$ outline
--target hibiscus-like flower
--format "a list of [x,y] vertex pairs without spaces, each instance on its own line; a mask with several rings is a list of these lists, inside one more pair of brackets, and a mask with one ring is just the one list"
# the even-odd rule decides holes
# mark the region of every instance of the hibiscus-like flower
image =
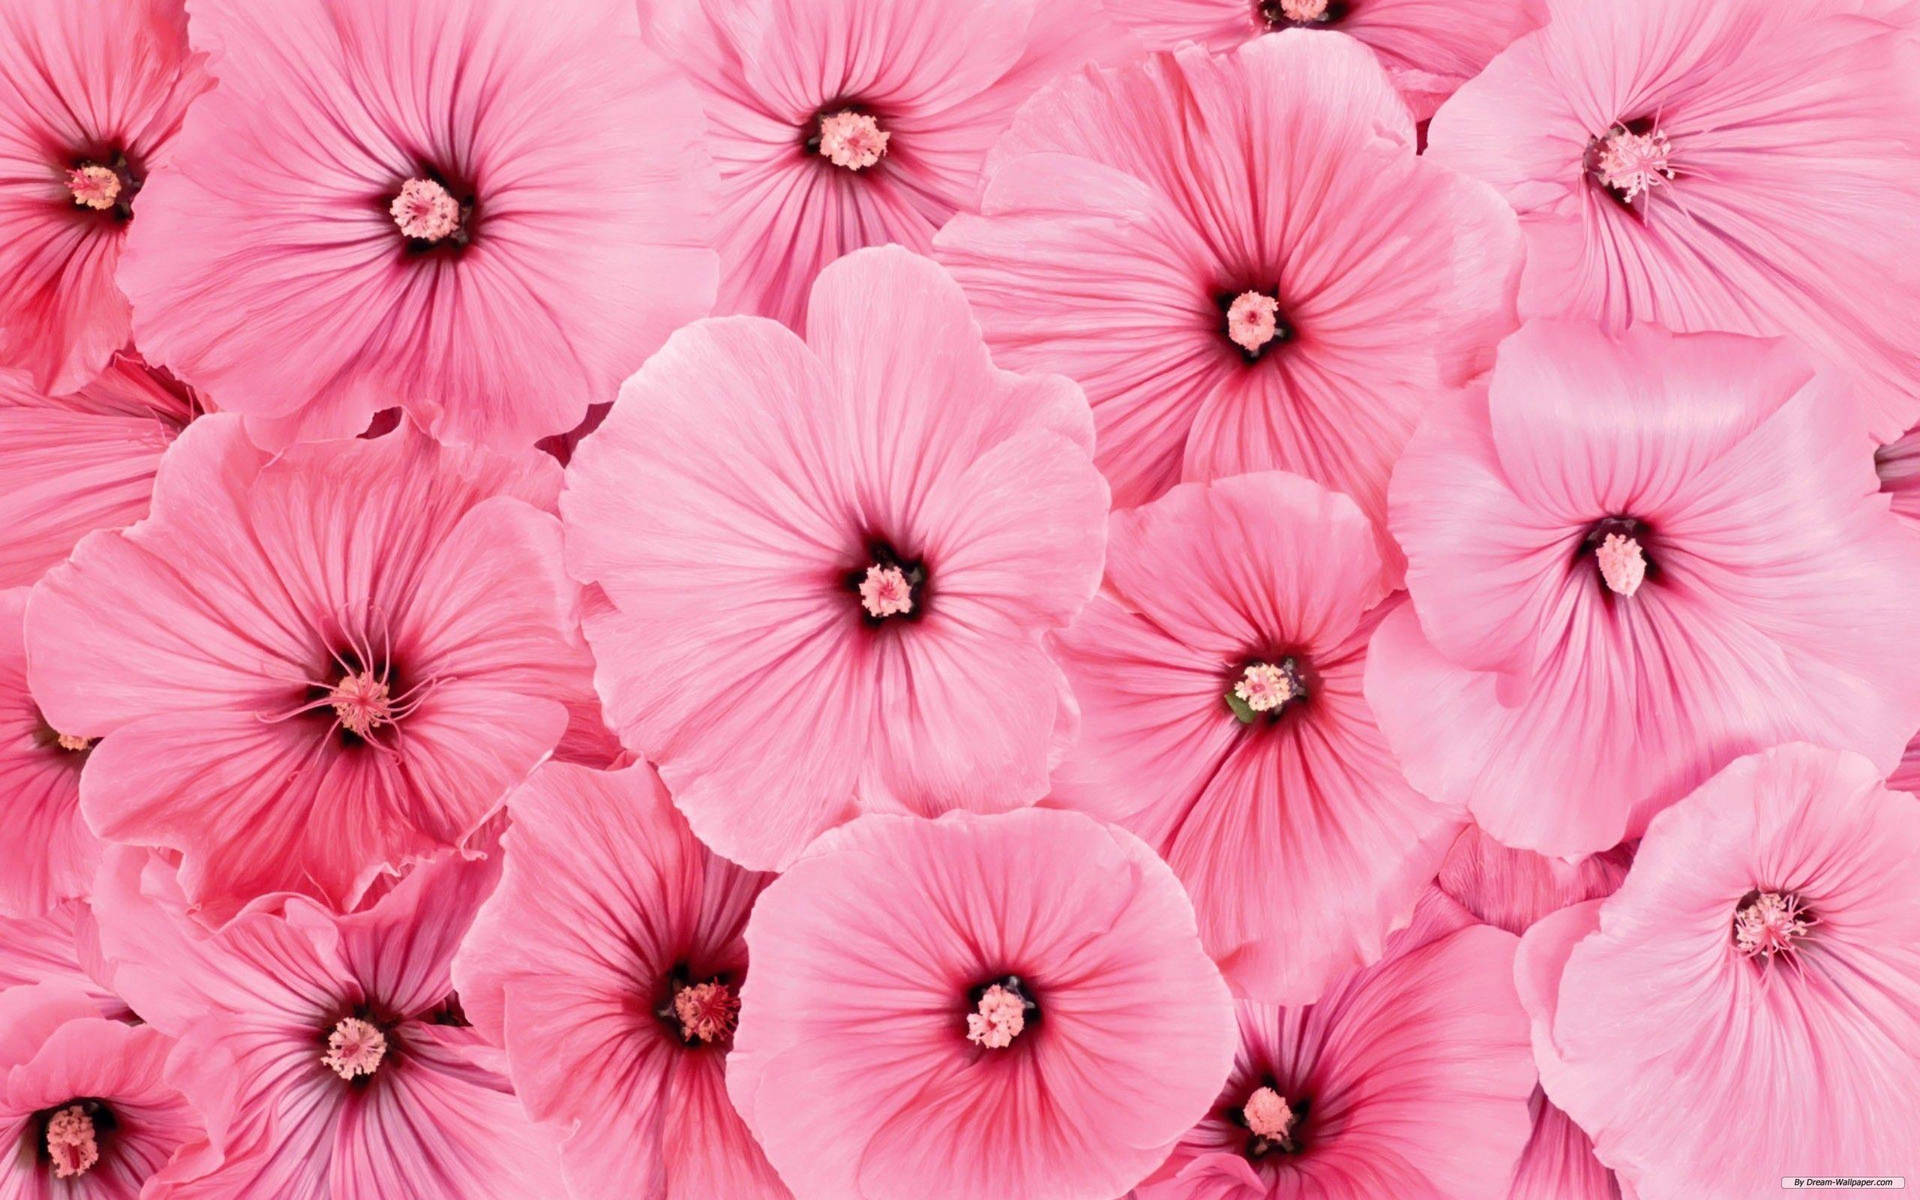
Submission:
[[985,155],[1021,103],[1052,76],[1094,58],[1113,56],[1131,44],[1091,0],[654,0],[649,31],[657,46],[699,84],[707,118],[704,140],[720,169],[718,243],[722,259],[719,310],[770,316],[800,328],[814,278],[827,263],[856,248],[890,242],[925,252],[936,230],[957,210],[975,204]]
[[1031,810],[990,816],[955,812],[936,820],[874,815],[828,834],[760,896],[746,930],[753,968],[743,995],[741,1026],[728,1065],[728,1091],[798,1200],[873,1200],[910,1195],[936,1200],[1006,1197],[1111,1200],[1153,1170],[1215,1095],[1233,1057],[1233,1018],[1228,992],[1196,937],[1192,910],[1174,875],[1138,838],[1075,813]]
[[780,1200],[788,1195],[726,1097],[724,1067],[737,1024],[748,963],[743,933],[751,905],[770,877],[739,869],[695,840],[650,766],[643,764],[612,773],[552,763],[511,796],[501,884],[481,909],[453,967],[464,1010],[480,1030],[506,1049],[516,1093],[560,1149],[569,1194],[582,1200]]
[[23,371],[40,392],[67,393],[80,388],[129,342],[130,310],[114,275],[134,214],[148,211],[140,191],[167,171],[176,132],[189,103],[210,85],[201,56],[190,52],[182,0],[0,0],[0,218],[0,365]]
[[1521,241],[1513,214],[1492,190],[1415,155],[1413,121],[1369,50],[1344,35],[1293,31],[1255,40],[1224,56],[1190,46],[1119,70],[1075,74],[1035,97],[996,148],[982,216],[957,216],[936,239],[939,254],[968,290],[998,361],[1016,370],[1060,370],[1084,386],[1096,418],[1098,459],[1121,506],[1147,502],[1176,483],[1280,467],[1352,495],[1372,519],[1383,521],[1389,469],[1426,408],[1458,391],[1491,363],[1495,341],[1509,329]]
[[1369,636],[1393,607],[1371,526],[1352,502],[1295,475],[1267,472],[1176,488],[1150,505],[1114,515],[1104,590],[1057,643],[1082,713],[1082,737],[1055,777],[1052,801],[1120,822],[1146,839],[1172,866],[1193,897],[1204,940],[1238,994],[1284,1003],[1310,1004],[1340,974],[1379,957],[1387,930],[1404,923],[1462,824],[1457,811],[1428,800],[1407,785],[1361,693]]
[[1092,424],[1080,390],[1061,377],[1015,375],[994,368],[958,287],[931,261],[890,246],[850,254],[820,274],[804,341],[773,321],[735,316],[685,328],[628,383],[605,424],[574,452],[562,501],[570,569],[611,601],[584,610],[609,725],[658,768],[697,835],[728,858],[759,869],[782,867],[821,831],[870,809],[934,814],[952,808],[1009,809],[1043,795],[1057,728],[1070,720],[1071,700],[1041,637],[1069,622],[1097,586],[1107,490],[1091,461]]
[[227,1163],[181,1195],[200,1200],[235,1197],[311,1200],[522,1200],[563,1194],[554,1143],[526,1117],[506,1077],[504,1055],[468,1024],[453,989],[448,966],[479,905],[498,878],[497,862],[466,862],[453,852],[429,860],[363,911],[341,917],[298,895],[285,899],[283,912],[257,905],[211,936],[202,934],[161,856],[116,847],[102,869],[97,896],[102,947],[114,968],[114,984],[147,1023],[181,1039],[181,1054],[194,1061],[229,1063],[223,1085],[234,1111],[211,1132],[230,1150]]
[[1911,1069],[1920,1056],[1920,959],[1913,950],[1920,937],[1920,803],[1879,786],[1877,768],[1859,756],[1794,743],[1739,760],[1651,822],[1630,873],[1614,896],[1560,911],[1526,934],[1516,968],[1546,1092],[1592,1136],[1598,1155],[1640,1200],[1744,1200],[1776,1191],[1781,1177],[1818,1172],[1894,1173],[1920,1158],[1920,1077]]
[[36,587],[27,607],[29,682],[49,728],[76,745],[95,739],[80,788],[88,823],[104,838],[177,850],[186,893],[218,920],[264,891],[295,890],[351,907],[375,878],[446,846],[462,844],[564,733],[570,699],[588,690],[586,652],[577,632],[576,591],[561,571],[559,524],[549,513],[560,480],[557,465],[531,448],[513,457],[439,447],[409,426],[382,437],[301,445],[272,460],[245,437],[237,416],[213,415],[195,422],[165,456],[155,484],[152,515],[124,532],[94,534]]
[[151,1026],[129,1024],[101,1016],[87,993],[55,981],[0,991],[0,1195],[12,1200],[121,1200],[169,1196],[175,1182],[205,1175],[221,1163],[208,1139],[206,1126],[226,1113],[219,1080],[207,1061],[182,1063],[173,1038]]
[[1550,22],[1511,46],[1441,108],[1431,125],[1429,157],[1496,185],[1518,211],[1528,244],[1520,295],[1521,315],[1592,318],[1614,328],[1647,321],[1679,331],[1724,331],[1805,339],[1822,358],[1860,376],[1864,415],[1880,438],[1892,438],[1920,417],[1920,346],[1912,336],[1920,314],[1920,99],[1905,20],[1880,19],[1831,0],[1549,0]]
[[120,277],[134,303],[137,342],[225,408],[245,413],[256,441],[358,434],[376,411],[398,404],[439,436],[516,448],[572,428],[680,324],[709,310],[718,265],[705,237],[712,177],[694,89],[644,48],[631,2],[563,0],[531,6],[516,0],[194,0],[193,36],[212,48],[219,86],[194,107],[176,143],[177,169],[147,188]]
[[1736,755],[1792,739],[1864,750],[1890,770],[1920,721],[1920,681],[1907,667],[1920,648],[1920,539],[1887,512],[1849,388],[1841,377],[1815,373],[1790,346],[1725,334],[1674,335],[1646,326],[1613,338],[1587,325],[1533,323],[1503,345],[1488,393],[1435,414],[1395,468],[1391,528],[1407,552],[1412,605],[1382,622],[1370,651],[1365,693],[1414,786],[1430,796],[1465,803],[1485,832],[1507,845],[1567,857],[1610,850]]
[[1472,921],[1466,912],[1441,894],[1428,893],[1409,927],[1395,936],[1381,962],[1341,977],[1315,1004],[1289,1008],[1242,1001],[1238,1006],[1240,1044],[1232,1072],[1206,1116],[1189,1131],[1150,1182],[1136,1190],[1137,1200],[1377,1200],[1382,1197],[1420,1197],[1424,1200],[1483,1200],[1500,1194],[1528,1132],[1528,1093],[1535,1087],[1526,1026],[1512,980],[1516,938]]
[[1418,119],[1425,120],[1443,100],[1521,34],[1539,25],[1545,16],[1540,0],[1103,0],[1109,12],[1154,49],[1172,49],[1191,39],[1216,50],[1228,50],[1251,38],[1285,29],[1336,30],[1356,38],[1376,53]]

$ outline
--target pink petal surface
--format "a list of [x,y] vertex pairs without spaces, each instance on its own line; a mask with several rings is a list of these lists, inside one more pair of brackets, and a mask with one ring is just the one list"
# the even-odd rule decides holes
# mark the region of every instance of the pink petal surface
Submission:
[[[1379,957],[1386,932],[1405,921],[1461,825],[1458,811],[1430,802],[1407,785],[1361,694],[1368,636],[1392,603],[1368,522],[1351,502],[1296,476],[1272,472],[1176,488],[1158,501],[1113,518],[1106,591],[1057,642],[1081,704],[1082,738],[1056,775],[1052,802],[1120,821],[1161,851],[1193,896],[1204,939],[1238,995],[1307,1004],[1342,973]],[[1247,725],[1225,700],[1249,662],[1284,662],[1304,672],[1307,696]]]
[[[1232,1045],[1228,994],[1195,938],[1191,910],[1170,872],[1136,838],[1073,813],[1029,811],[991,816],[954,812],[934,822],[885,815],[868,817],[826,837],[766,891],[746,929],[755,968],[744,995],[741,1032],[728,1065],[728,1090],[796,1196],[864,1200],[911,1188],[935,1199],[1009,1193],[1044,1200],[1114,1197],[1147,1173],[1202,1110],[1226,1071]],[[969,1042],[970,988],[1010,974],[1025,982],[1038,1004],[1036,1023],[1000,1050]],[[795,1095],[833,1095],[834,1105],[792,1105]]]
[[[373,413],[399,402],[420,425],[452,440],[515,447],[571,429],[681,323],[709,310],[716,267],[705,232],[713,169],[698,138],[652,136],[652,130],[698,128],[695,93],[640,43],[632,7],[603,0],[567,0],[534,13],[503,0],[298,1],[269,6],[208,0],[194,4],[194,37],[212,48],[220,86],[193,110],[176,144],[177,169],[147,188],[119,278],[135,301],[137,340],[225,408],[246,413],[250,433],[267,444],[359,433]],[[461,246],[409,244],[388,209],[408,179],[448,184],[469,207]]]
[[[704,1200],[714,1196],[782,1200],[787,1194],[725,1095],[724,1069],[731,1028],[717,1039],[687,1033],[671,1012],[679,989],[715,979],[735,998],[747,974],[746,947],[741,937],[749,909],[768,877],[736,868],[697,843],[653,770],[644,764],[608,774],[555,763],[543,768],[510,798],[502,884],[481,910],[453,968],[464,1006],[479,1028],[504,1044],[520,1101],[557,1143],[570,1193],[584,1200]],[[609,1134],[610,1112],[636,1133]]]
[[[1908,1162],[1916,1151],[1912,1125],[1871,1116],[1909,1106],[1915,1083],[1905,1067],[1920,1046],[1920,1011],[1914,1007],[1916,884],[1908,865],[1920,844],[1920,813],[1910,796],[1881,789],[1874,766],[1858,756],[1792,744],[1738,760],[1682,802],[1654,819],[1626,882],[1612,898],[1563,913],[1527,936],[1538,947],[1520,970],[1548,1095],[1594,1135],[1596,1151],[1641,1198],[1751,1196],[1817,1161]],[[1733,917],[1756,890],[1792,894],[1818,919],[1781,954],[1768,958],[1745,956],[1732,938]],[[1734,1121],[1767,1129],[1766,1139],[1728,1139],[1717,1132]],[[1697,1119],[1663,1120],[1676,1104]]]
[[[584,613],[609,724],[657,765],[697,834],[737,862],[771,868],[789,862],[812,836],[862,811],[999,810],[1030,803],[1045,791],[1061,683],[1040,636],[1065,622],[1094,590],[1106,489],[1089,461],[1087,408],[1074,386],[1055,376],[1014,376],[992,366],[957,286],[932,263],[895,248],[853,254],[820,276],[806,343],[772,321],[730,317],[686,328],[630,382],[606,423],[574,454],[562,500],[569,569],[610,601]],[[879,555],[912,564],[927,574],[919,606],[903,620],[871,615],[854,586]],[[887,345],[856,336],[875,310],[891,313]]]

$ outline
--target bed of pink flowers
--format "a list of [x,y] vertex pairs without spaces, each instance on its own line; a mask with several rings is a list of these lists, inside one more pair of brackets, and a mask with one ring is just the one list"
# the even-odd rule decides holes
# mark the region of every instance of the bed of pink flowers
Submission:
[[1920,3],[1889,0],[0,0],[0,1200],[1756,1200],[1806,1185],[1862,1196],[1920,1176],[1920,434],[1920,145]]

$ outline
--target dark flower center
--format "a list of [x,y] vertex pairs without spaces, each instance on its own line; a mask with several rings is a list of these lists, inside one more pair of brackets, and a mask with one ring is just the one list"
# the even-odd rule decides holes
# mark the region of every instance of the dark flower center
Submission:
[[924,561],[901,553],[884,539],[868,538],[864,561],[848,570],[843,577],[844,585],[858,599],[862,622],[872,628],[896,621],[914,622],[924,617],[929,598],[929,574]]
[[1005,1050],[1040,1022],[1041,1011],[1029,985],[1016,974],[1007,973],[974,985],[967,993],[968,1010],[965,1017],[968,1041],[986,1050]]
[[1253,12],[1256,28],[1271,31],[1292,28],[1319,28],[1335,25],[1351,13],[1354,4],[1339,0],[1256,0]]
[[97,213],[101,218],[120,223],[129,222],[133,216],[133,200],[144,184],[144,174],[123,149],[113,148],[95,154],[75,156],[69,163],[64,178],[74,209],[84,213]]
[[1732,939],[1735,946],[1747,958],[1767,962],[1778,956],[1791,956],[1818,920],[1798,895],[1790,893],[1755,889],[1746,893],[1736,905],[1732,923]]
[[1248,1131],[1243,1153],[1249,1160],[1257,1160],[1276,1154],[1298,1154],[1303,1150],[1305,1129],[1311,1106],[1309,1099],[1299,1096],[1290,1097],[1271,1076],[1250,1091],[1239,1106],[1226,1109],[1222,1115],[1230,1123]]
[[1647,579],[1657,574],[1658,567],[1650,555],[1651,529],[1646,523],[1636,518],[1618,515],[1601,518],[1589,526],[1576,551],[1576,557],[1592,556],[1599,575],[1607,590],[1618,596],[1632,597]]
[[459,254],[472,242],[476,224],[476,189],[437,169],[422,166],[413,176],[399,182],[380,199],[382,210],[393,223],[408,255]]
[[838,99],[823,105],[801,125],[799,132],[802,150],[809,156],[855,175],[879,167],[891,150],[892,134],[882,113],[856,99]]
[[688,963],[675,964],[663,981],[654,1013],[664,1026],[688,1048],[711,1047],[725,1049],[731,1045],[739,1014],[739,981],[724,973],[698,977]]
[[390,1062],[395,1046],[393,1028],[398,1022],[387,1018],[364,1004],[344,1012],[316,1032],[322,1048],[319,1058],[320,1063],[347,1083],[362,1086],[371,1082],[384,1063]]
[[78,1097],[34,1113],[28,1123],[36,1160],[58,1180],[69,1180],[84,1175],[96,1165],[107,1150],[119,1120],[106,1100],[90,1097]]
[[1237,720],[1244,724],[1268,723],[1279,720],[1284,713],[1306,702],[1309,697],[1308,669],[1303,657],[1296,655],[1275,655],[1249,659],[1231,676],[1224,694],[1225,703]]
[[1613,201],[1636,217],[1641,217],[1645,198],[1678,177],[1678,173],[1670,164],[1672,148],[1667,136],[1656,127],[1652,118],[1638,118],[1616,124],[1589,139],[1583,158],[1583,170]]
[[1215,294],[1215,303],[1221,313],[1220,332],[1248,364],[1258,362],[1271,350],[1295,340],[1297,333],[1282,310],[1277,286],[1220,291]]

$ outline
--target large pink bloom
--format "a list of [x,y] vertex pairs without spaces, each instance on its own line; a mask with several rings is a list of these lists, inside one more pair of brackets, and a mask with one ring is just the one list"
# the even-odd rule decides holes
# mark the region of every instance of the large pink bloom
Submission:
[[1091,59],[1110,57],[1132,45],[1091,0],[653,0],[650,34],[665,56],[688,71],[701,87],[707,118],[705,139],[719,167],[720,310],[770,316],[800,328],[814,277],[828,262],[856,248],[890,242],[925,252],[936,230],[958,209],[974,205],[987,152],[1021,103],[1051,77]]
[[226,1064],[234,1113],[217,1133],[232,1148],[232,1160],[201,1184],[175,1193],[180,1200],[242,1197],[281,1200],[521,1200],[562,1194],[558,1157],[550,1141],[526,1118],[505,1076],[505,1056],[468,1025],[452,988],[449,961],[498,873],[496,864],[443,855],[422,865],[369,908],[347,917],[332,914],[300,896],[286,899],[283,913],[252,909],[212,936],[201,937],[161,857],[121,848],[108,855],[98,897],[102,945],[115,967],[114,983],[146,1022],[181,1039],[182,1055]]
[[1284,29],[1337,30],[1358,39],[1376,53],[1418,120],[1429,118],[1438,105],[1518,36],[1540,24],[1545,16],[1541,0],[1104,0],[1107,10],[1153,49],[1171,49],[1190,39],[1215,50],[1228,50],[1253,37]]
[[173,138],[189,101],[209,86],[200,55],[190,53],[182,0],[0,0],[0,365],[25,370],[38,390],[65,394],[79,388],[129,342],[130,307],[113,278],[130,221],[149,207],[139,191],[167,171]]
[[1920,540],[1887,513],[1849,393],[1833,376],[1816,377],[1788,347],[1725,334],[1675,336],[1647,326],[1613,338],[1587,326],[1537,322],[1503,344],[1489,394],[1438,413],[1411,445],[1393,477],[1392,529],[1408,554],[1412,604],[1383,622],[1373,641],[1365,691],[1415,787],[1432,796],[1466,803],[1485,832],[1508,845],[1567,857],[1609,849],[1643,830],[1649,817],[1739,754],[1794,738],[1865,750],[1888,770],[1920,722],[1920,680],[1908,666],[1920,649]]
[[518,446],[570,429],[679,324],[709,310],[717,264],[704,239],[712,185],[695,93],[641,45],[631,0],[560,0],[530,8],[517,0],[195,0],[194,38],[214,48],[219,86],[194,108],[177,141],[177,170],[149,187],[122,269],[140,345],[227,408],[245,413],[258,440],[357,434],[375,411],[400,403],[420,424],[452,439]]
[[1395,937],[1382,961],[1342,977],[1316,1004],[1289,1008],[1242,1001],[1238,1007],[1240,1043],[1234,1066],[1212,1107],[1137,1195],[1138,1200],[1482,1200],[1500,1194],[1528,1132],[1528,1092],[1535,1086],[1525,1021],[1511,979],[1516,938],[1478,924],[1446,897],[1430,892],[1410,927]]
[[1233,1023],[1229,993],[1199,943],[1188,901],[1166,866],[1133,836],[1073,813],[1031,810],[992,816],[955,812],[935,821],[888,815],[870,817],[826,836],[761,896],[746,930],[753,963],[727,1083],[738,1108],[799,1200],[868,1200],[907,1195],[940,1200],[1001,1196],[1033,1200],[1110,1200],[1153,1170],[1216,1093],[1232,1059]]
[[83,535],[95,529],[123,527],[147,515],[155,469],[166,447],[204,407],[196,396],[166,373],[129,352],[116,355],[102,372],[72,394],[49,396],[23,376],[0,373],[0,587],[31,584],[52,565],[64,559]]
[[1370,52],[1344,35],[1294,31],[1259,39],[1218,57],[1192,46],[1118,71],[1078,73],[1037,96],[996,149],[983,216],[958,216],[939,236],[939,254],[968,290],[998,360],[1016,370],[1062,370],[1084,386],[1096,416],[1098,459],[1121,506],[1148,501],[1176,483],[1280,466],[1352,495],[1372,518],[1383,521],[1388,471],[1426,407],[1450,395],[1491,364],[1494,342],[1508,330],[1521,243],[1513,215],[1491,190],[1415,156],[1412,120]]
[[1680,331],[1722,331],[1802,337],[1824,358],[1859,374],[1864,390],[1863,414],[1880,437],[1891,438],[1920,417],[1920,351],[1911,335],[1920,315],[1920,77],[1901,29],[1826,0],[1549,0],[1551,23],[1513,44],[1441,109],[1431,127],[1429,156],[1497,186],[1519,212],[1529,247],[1520,298],[1521,314],[1598,319],[1610,327],[1649,321]]
[[584,613],[610,725],[658,767],[696,833],[723,855],[759,869],[785,865],[820,831],[869,809],[933,814],[952,808],[1008,809],[1045,793],[1051,748],[1072,707],[1041,635],[1070,621],[1098,584],[1106,490],[1090,459],[1091,423],[1081,392],[1062,377],[1010,375],[993,367],[958,287],[933,263],[895,247],[856,252],[823,271],[814,292],[805,343],[780,324],[756,318],[722,318],[685,328],[630,381],[605,424],[576,450],[562,499],[570,568],[611,600]]
[[79,800],[81,770],[90,754],[91,740],[65,734],[48,725],[30,694],[23,634],[27,590],[0,591],[0,798],[4,798],[4,819],[0,819],[0,916],[33,916],[47,911],[61,901],[86,895],[98,858],[98,844],[81,819]]
[[752,902],[769,879],[722,860],[696,841],[651,767],[641,764],[613,774],[549,764],[510,798],[502,882],[477,916],[453,969],[465,1010],[481,1031],[505,1046],[517,1095],[559,1146],[569,1193],[578,1200],[782,1200],[787,1194],[725,1094],[724,1071],[749,964],[742,934]]
[[467,838],[563,734],[569,715],[563,700],[586,687],[585,650],[578,637],[575,591],[561,572],[559,525],[549,513],[559,481],[555,464],[530,448],[514,458],[440,448],[415,431],[301,446],[271,461],[246,439],[235,416],[197,420],[166,455],[155,486],[152,516],[124,532],[94,534],[38,585],[27,608],[29,675],[50,727],[73,737],[99,737],[82,780],[82,808],[101,837],[179,851],[185,892],[219,918],[262,891],[295,890],[350,907],[377,875]]
[[1920,953],[1920,803],[1878,786],[1878,768],[1856,755],[1793,744],[1737,761],[1685,800],[1654,818],[1627,878],[1612,898],[1564,910],[1535,926],[1524,939],[1517,970],[1547,1093],[1593,1135],[1597,1152],[1643,1200],[1745,1200],[1775,1192],[1783,1175],[1898,1174],[1920,1159],[1920,1075]]
[[0,1195],[9,1200],[154,1200],[171,1195],[173,1181],[205,1172],[219,1161],[207,1144],[204,1105],[224,1113],[207,1073],[195,1071],[184,1092],[179,1071],[168,1071],[176,1043],[155,1027],[130,1025],[101,1017],[85,993],[48,983],[0,991]]
[[1378,958],[1388,929],[1405,922],[1461,825],[1457,812],[1430,802],[1407,785],[1361,693],[1368,638],[1391,606],[1372,527],[1351,502],[1297,476],[1270,472],[1177,487],[1157,502],[1113,517],[1105,588],[1057,643],[1082,712],[1082,736],[1054,779],[1053,801],[1121,822],[1164,855],[1192,895],[1204,940],[1237,994],[1286,1003],[1310,1004],[1341,973]]

